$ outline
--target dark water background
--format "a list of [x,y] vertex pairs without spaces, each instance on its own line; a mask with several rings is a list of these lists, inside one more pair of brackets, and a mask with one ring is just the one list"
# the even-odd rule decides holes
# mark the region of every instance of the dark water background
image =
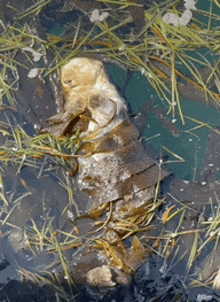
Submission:
[[[210,131],[206,126],[193,132],[196,136],[196,137],[186,131],[197,126],[197,124],[185,118],[186,125],[183,126],[177,111],[176,120],[174,125],[179,131],[179,137],[175,136],[161,124],[160,118],[152,111],[147,116],[147,124],[143,136],[153,146],[156,150],[162,154],[167,154],[165,150],[161,147],[163,146],[184,159],[185,163],[174,163],[169,165],[169,168],[178,178],[193,181],[198,181],[201,170],[206,157],[208,137]],[[122,90],[132,109],[132,112],[137,112],[140,107],[144,105],[148,99],[153,98],[154,102],[154,108],[160,109],[166,114],[166,104],[163,104],[150,85],[146,77],[141,74],[141,72],[134,72],[127,84],[126,87],[123,86],[127,79],[125,72],[116,66],[106,66],[112,78],[113,82],[117,84]],[[190,92],[189,93],[189,100],[185,97],[181,97],[181,103],[183,114],[202,122],[206,123],[214,128],[220,127],[220,121],[219,112],[210,106],[206,106],[203,102],[194,101]],[[172,125],[172,117],[170,114],[167,118]],[[171,154],[170,159],[175,160]]]
[[[15,200],[25,193],[31,192],[31,195],[25,198],[26,204],[19,205],[17,211],[12,214],[11,223],[15,223],[19,227],[24,227],[26,223],[31,217],[35,217],[40,221],[42,212],[42,208],[38,205],[44,200],[48,208],[51,207],[50,216],[59,217],[56,222],[57,226],[65,225],[65,216],[62,220],[59,215],[58,215],[68,203],[68,198],[67,193],[60,183],[67,183],[72,181],[61,168],[53,168],[54,163],[52,159],[48,159],[45,171],[39,176],[39,171],[30,167],[24,167],[19,174],[17,171],[18,167],[10,166],[6,169],[4,176],[6,180],[5,187],[6,192],[11,192],[11,198]],[[176,117],[177,121],[175,125],[179,131],[179,136],[175,137],[167,128],[163,127],[160,119],[153,110],[147,114],[147,124],[143,135],[146,140],[150,139],[150,143],[159,154],[167,154],[162,147],[163,146],[180,156],[186,161],[182,163],[169,164],[169,169],[174,173],[177,178],[192,181],[198,181],[203,166],[206,158],[208,141],[210,130],[205,127],[195,131],[196,137],[185,131],[198,125],[187,120],[185,126],[182,125],[179,116]],[[39,107],[39,95],[33,97],[36,83],[27,78],[27,70],[20,70],[21,77],[20,80],[22,94],[17,94],[16,98],[20,103],[20,107],[16,113],[6,112],[14,125],[21,124],[29,134],[34,134],[38,132],[33,128],[35,124],[43,126],[45,119],[53,115],[56,111],[56,107],[52,94],[46,90],[45,94],[40,101],[42,106]],[[141,106],[145,105],[148,99],[153,98],[153,108],[161,109],[166,113],[166,104],[162,104],[155,92],[150,85],[146,77],[139,72],[135,71],[128,75],[124,69],[120,69],[117,65],[107,62],[106,67],[112,80],[118,87],[120,94],[126,98],[131,106],[131,113],[135,114]],[[16,255],[10,245],[2,238],[0,238],[0,253],[2,261],[8,261],[10,264],[0,274],[0,283],[6,283],[11,279],[19,279],[18,268],[21,266],[28,270],[40,269],[43,262],[50,261],[49,256],[42,253],[38,259],[33,259],[31,255],[27,252],[24,256],[19,250]],[[192,102],[193,96],[189,95],[189,98],[185,97],[181,99],[182,108],[185,115],[204,122],[215,128],[220,126],[220,119],[218,111],[200,102]],[[66,18],[58,14],[56,19],[47,17],[51,14],[48,7],[43,12],[41,18],[43,27],[49,32],[59,34],[70,18],[74,21],[78,18],[77,13],[70,12],[66,14]],[[153,260],[149,265],[152,265],[154,272],[152,278],[158,279],[156,267],[160,267],[164,264]],[[24,105],[27,98],[31,99],[30,107],[25,109],[31,109],[30,116],[24,111]],[[203,9],[209,9],[209,2],[205,0],[199,1],[198,6]],[[20,182],[20,177],[29,185],[24,188]],[[16,235],[18,240],[12,240],[17,246],[19,242],[19,231]],[[29,64],[26,60],[24,56],[20,53],[20,61],[24,60],[27,65]],[[1,112],[1,121],[6,121],[5,114]],[[203,55],[210,55],[206,49],[202,49]],[[169,276],[172,283],[178,284],[178,280],[174,280]],[[56,4],[52,11],[56,11]],[[12,18],[11,14],[6,18]],[[43,103],[46,98],[47,104]],[[4,263],[0,262],[3,268]],[[136,288],[141,291],[138,285]],[[151,288],[155,287],[154,283]]]

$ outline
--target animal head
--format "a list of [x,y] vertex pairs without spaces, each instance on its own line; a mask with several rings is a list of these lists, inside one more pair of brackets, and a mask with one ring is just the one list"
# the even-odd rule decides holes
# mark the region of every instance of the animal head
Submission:
[[60,77],[63,88],[65,98],[68,100],[71,93],[81,90],[89,89],[89,87],[92,87],[99,82],[104,83],[108,82],[108,78],[105,72],[102,62],[91,58],[82,57],[80,58],[74,58],[62,68]]
[[75,58],[62,67],[60,77],[65,99],[63,111],[50,118],[47,122],[52,125],[50,131],[58,137],[67,134],[71,134],[79,130],[86,136],[89,134],[94,133],[94,137],[102,135],[116,126],[127,118],[127,107],[124,99],[120,97],[115,88],[110,82],[101,61],[89,58],[82,57],[80,58]]

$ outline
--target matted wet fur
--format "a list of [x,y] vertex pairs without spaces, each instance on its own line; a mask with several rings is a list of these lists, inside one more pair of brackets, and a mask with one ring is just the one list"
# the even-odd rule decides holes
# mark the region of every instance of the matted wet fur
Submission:
[[[130,248],[125,247],[121,233],[114,230],[114,226],[120,221],[140,214],[147,215],[155,195],[155,188],[160,181],[171,173],[161,168],[161,164],[149,155],[142,142],[140,133],[136,126],[129,119],[126,101],[119,95],[114,85],[111,84],[105,71],[102,62],[94,59],[86,58],[74,58],[62,68],[60,77],[65,99],[63,111],[50,118],[48,122],[51,126],[45,130],[59,137],[73,135],[76,131],[80,131],[81,146],[77,152],[78,170],[76,174],[76,186],[79,196],[84,196],[78,198],[79,203],[86,199],[86,207],[82,209],[84,216],[97,216],[97,211],[101,216],[107,208],[111,213],[105,226],[100,240],[96,240],[96,244],[86,248],[78,256],[79,260],[74,259],[75,262],[72,275],[76,275],[77,265],[83,262],[85,268],[85,258],[89,260],[83,273],[81,269],[80,275],[84,274],[83,281],[92,286],[107,287],[113,287],[119,284],[124,286],[130,284],[130,275],[144,262],[147,251],[137,237],[131,235],[133,242]],[[97,275],[103,277],[97,279]]]

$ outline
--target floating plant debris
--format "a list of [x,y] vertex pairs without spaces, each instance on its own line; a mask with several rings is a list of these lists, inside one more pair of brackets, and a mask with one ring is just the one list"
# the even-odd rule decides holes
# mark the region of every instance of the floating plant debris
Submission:
[[[8,271],[13,267],[17,279],[19,271],[25,282],[31,279],[30,292],[40,301],[38,290],[43,290],[42,283],[55,291],[57,300],[82,301],[84,296],[98,300],[108,297],[109,301],[122,294],[125,299],[143,301],[147,299],[193,301],[208,299],[218,300],[219,238],[219,207],[218,158],[219,132],[213,120],[205,119],[192,110],[188,113],[182,98],[203,103],[219,111],[219,14],[214,12],[219,8],[218,1],[211,2],[212,7],[207,11],[200,9],[202,1],[156,1],[152,4],[147,1],[114,1],[110,0],[88,1],[66,1],[36,0],[32,4],[9,1],[3,1],[0,26],[0,120],[0,162],[0,203],[1,244],[9,253],[1,252],[0,273],[10,278]],[[199,140],[202,131],[210,130],[210,138],[206,164],[196,182],[173,179],[169,191],[163,181],[171,173],[164,168],[164,164],[178,163],[183,166],[189,161],[188,154],[177,153],[175,147],[181,144],[181,138],[185,135]],[[121,95],[129,97],[128,87],[134,75],[146,81],[156,92],[161,101],[151,97],[151,92],[144,90],[142,97],[147,104],[132,118],[128,112],[127,104]],[[162,137],[165,128],[168,142],[169,131],[176,140],[171,147],[161,145],[160,149],[170,156],[168,160],[161,155],[156,155],[141,137],[140,129],[152,129],[154,125],[150,115],[156,116],[161,128],[151,135],[147,132],[148,139]],[[12,280],[0,292],[0,300],[10,299],[11,287],[28,293],[28,287]],[[112,64],[126,75],[114,81],[108,77],[103,65],[109,68]],[[168,13],[175,19],[167,24],[164,18]],[[141,86],[136,85],[132,97],[136,103],[136,95]],[[133,293],[126,294],[124,285],[129,285]],[[76,290],[81,284],[85,285],[83,291]],[[192,286],[195,295],[190,296]],[[119,94],[112,82],[118,86]],[[13,259],[15,252],[18,263]]]

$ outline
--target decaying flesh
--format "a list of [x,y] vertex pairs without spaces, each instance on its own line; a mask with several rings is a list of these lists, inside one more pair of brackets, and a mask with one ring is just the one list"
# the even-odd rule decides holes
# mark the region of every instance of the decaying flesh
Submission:
[[[113,231],[114,227],[120,220],[134,216],[141,212],[145,213],[155,196],[155,186],[170,173],[162,168],[158,161],[150,156],[142,143],[139,130],[131,123],[128,114],[126,101],[119,95],[115,87],[110,82],[101,61],[87,58],[74,58],[61,69],[61,79],[65,100],[65,104],[62,112],[50,118],[48,122],[51,126],[46,130],[58,137],[71,135],[79,130],[82,144],[78,152],[78,170],[76,174],[76,186],[79,193],[83,193],[87,203],[86,209],[82,208],[83,213],[93,213],[100,209],[105,209],[106,205],[111,208],[111,216],[105,226],[105,233],[95,244],[96,250],[92,247],[86,249],[80,257],[85,261],[83,254],[92,255],[85,272],[88,284],[97,285],[97,281],[94,276],[102,271],[106,279],[99,282],[99,286],[112,286],[118,283],[124,284],[123,273],[129,274],[136,270],[143,260],[147,252],[137,237],[133,236],[133,246],[129,249],[125,248],[120,235]],[[117,270],[118,281],[114,282],[108,274],[113,270]],[[109,238],[109,233],[119,237],[115,244]],[[77,271],[77,264],[74,269]]]
[[72,134],[78,130],[81,132],[82,144],[78,151],[78,155],[84,155],[78,158],[78,171],[76,177],[77,186],[79,190],[87,193],[89,199],[86,211],[89,212],[106,202],[113,202],[117,201],[116,205],[119,216],[120,209],[125,208],[126,216],[128,209],[140,207],[144,203],[154,197],[154,189],[156,184],[162,179],[169,174],[167,171],[160,169],[157,161],[148,155],[142,143],[139,130],[130,122],[127,111],[126,101],[119,95],[114,86],[110,83],[103,66],[101,62],[93,59],[83,58],[75,58],[62,68],[61,75],[61,81],[66,102],[62,112],[50,118],[48,121],[52,126],[48,130],[56,136],[68,135]]

